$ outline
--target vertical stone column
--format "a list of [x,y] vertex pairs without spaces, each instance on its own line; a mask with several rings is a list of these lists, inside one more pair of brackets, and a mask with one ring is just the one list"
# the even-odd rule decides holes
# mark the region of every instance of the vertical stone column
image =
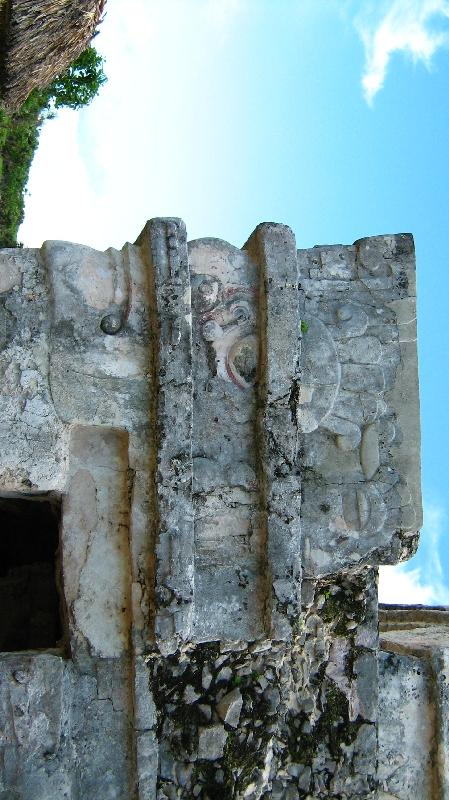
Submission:
[[432,664],[434,687],[434,700],[436,708],[436,752],[435,756],[438,787],[441,800],[449,800],[449,721],[448,717],[449,701],[449,648],[435,648],[432,660]]
[[154,577],[155,586],[154,609],[155,639],[162,653],[170,653],[191,637],[194,596],[194,556],[192,494],[192,407],[191,314],[190,281],[185,225],[179,219],[157,219],[149,222],[136,243],[141,249],[149,274],[150,329],[152,453],[151,473],[149,479],[153,494],[153,529],[155,554]]
[[243,251],[217,239],[203,239],[189,243],[189,256],[192,280],[193,332],[193,372],[195,400],[193,422],[193,471],[195,530],[195,570],[196,590],[194,642],[252,640],[265,637],[264,614],[266,592],[264,523],[257,472],[257,433],[256,428],[259,333],[257,317],[258,274],[256,263]]
[[298,270],[294,235],[287,226],[264,224],[257,227],[245,248],[259,267],[259,310],[260,356],[258,390],[257,442],[262,500],[266,529],[266,565],[268,578],[266,620],[267,635],[277,640],[289,638],[292,624],[297,620],[300,608],[300,584],[301,580],[300,469],[298,458],[300,439],[297,416],[297,408],[300,384],[300,353],[301,325],[298,288]]

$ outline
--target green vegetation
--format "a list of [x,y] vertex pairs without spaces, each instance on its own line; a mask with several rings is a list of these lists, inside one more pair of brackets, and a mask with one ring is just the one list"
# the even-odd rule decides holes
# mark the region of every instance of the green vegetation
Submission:
[[46,89],[33,91],[18,111],[10,113],[0,106],[0,247],[13,247],[20,246],[17,242],[17,232],[23,218],[24,206],[24,196],[30,168],[39,139],[40,128],[45,120],[53,116],[56,109],[66,107],[77,109],[90,103],[106,80],[103,70],[103,60],[92,47],[89,47],[73,64]]
[[27,100],[19,111],[9,115],[4,110],[0,108],[0,247],[17,247],[17,230],[23,218],[24,200],[24,193],[32,160],[38,143],[39,129],[42,122],[40,115],[41,109],[40,98],[33,94]]
[[55,108],[67,107],[75,109],[88,105],[98,93],[101,87],[107,80],[103,70],[103,60],[93,47],[88,47],[79,57],[63,74],[56,78],[53,82],[45,91],[50,105]]
[[309,330],[309,326],[307,322],[303,320],[301,320],[300,329],[301,327],[301,333],[304,334]]

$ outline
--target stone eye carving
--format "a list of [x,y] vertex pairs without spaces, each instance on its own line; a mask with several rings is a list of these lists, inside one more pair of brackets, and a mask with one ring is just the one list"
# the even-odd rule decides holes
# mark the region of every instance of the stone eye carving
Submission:
[[258,357],[258,338],[254,335],[250,335],[237,340],[230,349],[226,361],[226,365],[227,371],[233,382],[241,388],[250,388],[254,383],[257,375]]
[[364,532],[375,533],[381,528],[385,521],[386,513],[386,507],[378,491],[373,485],[366,484],[363,486],[350,486],[343,493],[342,498],[343,516],[348,529],[357,532]]
[[362,336],[366,331],[368,323],[368,317],[365,311],[358,305],[351,302],[337,305],[335,312],[335,320],[337,328],[337,334],[339,338],[348,338]]
[[213,342],[219,339],[223,336],[223,330],[221,326],[213,319],[212,319],[205,322],[202,328],[202,333],[203,337],[206,341]]
[[252,311],[248,303],[244,301],[234,303],[230,306],[229,310],[232,317],[235,322],[239,325],[252,324]]

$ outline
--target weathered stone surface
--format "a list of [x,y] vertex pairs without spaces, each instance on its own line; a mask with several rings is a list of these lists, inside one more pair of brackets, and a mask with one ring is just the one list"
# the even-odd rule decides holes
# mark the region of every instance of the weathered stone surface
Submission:
[[[291,642],[257,642],[220,655],[219,643],[199,644],[186,652],[150,660],[150,681],[160,719],[164,719],[164,763],[171,765],[161,778],[161,792],[178,791],[180,797],[191,797],[197,785],[201,797],[208,796],[267,798],[278,792],[280,797],[305,785],[314,788],[315,795],[364,799],[375,786],[377,748],[376,737],[377,665],[376,636],[370,641],[370,634],[376,627],[376,600],[373,573],[365,573],[355,580],[315,586],[311,604]],[[211,678],[197,690],[202,694],[186,711],[185,688],[193,685],[206,672]],[[176,763],[185,771],[193,760],[197,768],[182,789],[174,790]],[[238,711],[238,722],[231,720],[226,715],[230,709]],[[215,761],[213,774],[209,769],[211,760]]]
[[227,737],[226,731],[222,725],[212,725],[212,726],[200,728],[198,738],[198,758],[201,760],[216,761],[222,758]]
[[410,236],[400,235],[359,240],[353,247],[318,248],[308,251],[298,251],[304,318],[308,326],[302,341],[305,387],[301,386],[299,421],[303,431],[304,465],[302,512],[303,558],[305,574],[322,575],[350,568],[353,563],[393,563],[414,549],[414,532],[421,526],[421,507],[419,477],[419,412],[416,358],[411,356],[411,348],[416,347],[413,331],[404,337],[405,326],[416,317],[413,243]]
[[238,725],[242,708],[243,701],[241,693],[239,689],[235,689],[223,697],[218,704],[216,708],[219,718],[232,728],[236,728]]
[[[40,800],[59,800],[64,797],[70,798],[99,796],[122,798],[131,796],[134,777],[130,753],[132,722],[130,705],[123,709],[115,704],[111,691],[107,697],[100,697],[95,670],[91,676],[81,673],[69,662],[57,655],[41,653],[13,653],[0,655],[0,717],[2,721],[2,759],[0,773],[0,789],[5,797],[36,798]],[[103,661],[102,668],[109,671],[115,690],[126,690],[124,665]]]
[[71,633],[71,651],[86,647],[90,654],[103,658],[119,657],[129,649],[131,602],[130,587],[128,468],[128,437],[125,431],[97,426],[74,426],[71,431],[69,455],[70,462],[66,499],[63,508],[63,521],[61,539],[63,554],[63,580]]
[[449,696],[448,692],[449,662],[449,617],[447,610],[418,607],[383,607],[381,614],[381,650],[379,659],[380,683],[379,708],[379,786],[387,795],[403,799],[413,796],[427,798],[437,797],[446,800],[449,796]]
[[[269,223],[258,227],[242,250],[214,238],[189,243],[181,220],[159,219],[148,222],[136,243],[103,253],[65,242],[47,242],[40,250],[0,252],[0,516],[22,536],[21,503],[54,502],[61,511],[59,549],[44,569],[55,569],[64,636],[53,636],[53,646],[31,650],[32,637],[23,638],[23,653],[8,632],[0,659],[0,700],[5,731],[0,772],[0,797],[138,800],[200,797],[364,800],[378,791],[405,799],[415,778],[404,778],[402,789],[387,763],[399,764],[394,732],[379,726],[376,566],[411,554],[421,519],[413,245],[410,236],[373,237],[354,245],[298,250],[289,228]],[[432,657],[434,683],[400,660],[395,676],[381,658],[381,712],[394,696],[410,704],[416,690],[420,703],[432,684],[445,708],[445,653],[441,648]],[[420,769],[410,770],[429,799],[429,738],[420,730]],[[10,552],[7,575],[0,574],[0,594],[12,606],[11,571],[22,569]],[[38,600],[41,629],[49,599]],[[0,538],[0,546],[9,549],[13,534]]]

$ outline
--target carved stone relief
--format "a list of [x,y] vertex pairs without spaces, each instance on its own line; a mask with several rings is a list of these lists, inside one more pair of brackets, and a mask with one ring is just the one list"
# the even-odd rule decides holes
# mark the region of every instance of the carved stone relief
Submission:
[[[410,272],[409,249],[404,249],[401,237],[398,245],[394,237],[380,237],[360,246],[327,248],[322,254],[313,250],[297,252],[305,274],[302,283],[305,329],[302,345],[303,382],[299,403],[298,420],[303,433],[305,477],[303,485],[303,509],[302,514],[306,573],[325,574],[368,558],[389,559],[388,548],[392,542],[420,524],[419,515],[414,519],[414,508],[406,488],[407,476],[398,471],[395,459],[397,443],[401,438],[397,417],[399,410],[390,404],[389,398],[401,380],[401,350],[396,314],[385,304],[384,293],[398,297],[398,303],[404,302],[404,259]],[[411,464],[411,480],[417,465]],[[350,292],[355,301],[345,299]]]
[[249,638],[260,636],[263,629],[263,589],[260,573],[263,556],[263,547],[256,468],[255,415],[257,366],[259,343],[257,327],[257,269],[247,255],[223,241],[205,239],[189,244],[193,316],[193,373],[195,397],[195,413],[193,423],[193,484],[195,516],[195,636],[201,640],[218,636],[235,638],[236,625]]

